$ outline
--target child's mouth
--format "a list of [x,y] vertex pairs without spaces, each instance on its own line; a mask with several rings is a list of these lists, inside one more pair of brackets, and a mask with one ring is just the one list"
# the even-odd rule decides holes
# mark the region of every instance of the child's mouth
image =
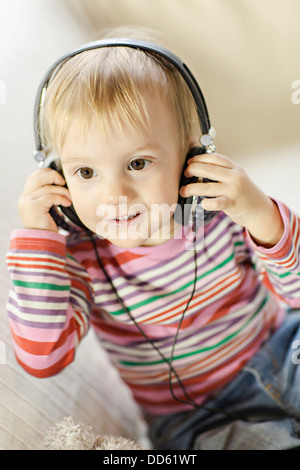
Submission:
[[114,222],[118,224],[122,223],[126,223],[132,221],[132,220],[137,218],[140,214],[140,212],[137,212],[137,213],[133,215],[129,215],[119,216],[114,219],[111,219],[111,222]]
[[139,214],[134,214],[136,215],[129,215],[121,217],[117,217],[116,220],[121,221],[125,220],[129,220],[136,217]]

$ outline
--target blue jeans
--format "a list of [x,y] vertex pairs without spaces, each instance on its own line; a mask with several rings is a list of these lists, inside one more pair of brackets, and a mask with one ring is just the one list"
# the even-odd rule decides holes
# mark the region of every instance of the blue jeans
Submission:
[[300,449],[300,310],[290,310],[285,320],[281,326],[228,385],[223,388],[219,394],[204,404],[210,408],[227,411],[227,415],[222,413],[209,411],[200,408],[153,419],[149,426],[149,436],[155,449],[184,450],[269,450]]

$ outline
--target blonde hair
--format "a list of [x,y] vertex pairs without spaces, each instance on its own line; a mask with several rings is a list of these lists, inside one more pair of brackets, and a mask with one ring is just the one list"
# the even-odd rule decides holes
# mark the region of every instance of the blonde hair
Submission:
[[108,132],[112,123],[121,125],[125,122],[137,129],[141,128],[147,128],[150,124],[145,97],[155,95],[168,106],[177,125],[179,141],[185,147],[196,125],[200,126],[195,103],[188,88],[180,74],[171,63],[160,56],[154,53],[128,47],[119,46],[117,47],[105,47],[83,52],[67,60],[53,78],[46,92],[42,115],[44,135],[48,147],[59,154],[70,126],[74,122],[80,125],[81,132],[86,132],[91,118],[96,116],[101,131]]

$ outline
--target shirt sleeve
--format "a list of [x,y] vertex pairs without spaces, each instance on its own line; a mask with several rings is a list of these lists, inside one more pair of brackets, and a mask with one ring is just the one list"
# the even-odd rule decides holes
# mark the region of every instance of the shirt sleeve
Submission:
[[91,284],[88,274],[73,257],[67,256],[65,236],[50,231],[38,230],[20,229],[13,231],[10,242],[10,247],[6,260],[12,283],[7,304],[7,309],[16,357],[21,366],[29,373],[37,377],[48,377],[57,373],[73,361],[77,346],[88,330],[92,301],[92,293]]
[[284,232],[280,240],[274,247],[268,248],[263,247],[256,244],[247,231],[245,232],[250,246],[254,252],[262,268],[265,283],[269,289],[273,291],[280,299],[293,308],[300,308],[300,302],[300,231],[299,227],[300,221],[299,216],[292,211],[283,203],[275,200],[281,215],[284,225]]

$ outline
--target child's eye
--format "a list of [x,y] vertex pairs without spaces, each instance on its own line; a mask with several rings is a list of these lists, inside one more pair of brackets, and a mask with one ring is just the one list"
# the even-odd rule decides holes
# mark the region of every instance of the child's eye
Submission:
[[88,167],[84,167],[77,170],[77,174],[81,177],[80,178],[87,180],[93,178],[94,174],[95,174],[94,170]]
[[131,161],[128,167],[129,170],[133,170],[137,171],[141,170],[145,168],[151,164],[151,161],[143,158],[138,158],[132,161]]

